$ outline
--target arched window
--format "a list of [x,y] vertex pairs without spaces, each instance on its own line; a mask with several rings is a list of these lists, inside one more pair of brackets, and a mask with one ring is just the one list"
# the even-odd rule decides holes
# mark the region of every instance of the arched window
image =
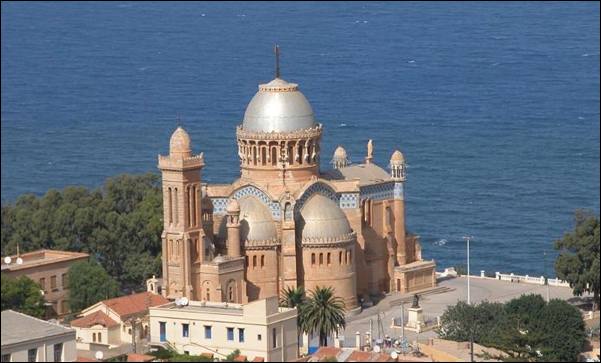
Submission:
[[261,255],[261,268],[265,268],[265,255]]
[[267,151],[266,147],[262,147],[261,150],[261,162],[263,166],[266,166],[267,160]]
[[128,334],[131,335],[132,335],[132,330],[130,327],[128,330]]
[[272,166],[277,166],[277,147],[272,147],[271,150],[271,160]]
[[175,215],[175,217],[173,219],[175,220],[175,224],[179,224],[179,196],[177,192],[177,188],[176,188],[172,191],[176,192],[174,194],[175,200],[174,205],[173,212]]
[[170,186],[168,189],[168,218],[169,224],[172,224],[173,222],[173,200],[172,189]]
[[324,258],[323,253],[320,253],[319,256],[319,264],[321,267],[324,263]]
[[331,266],[331,253],[327,253],[327,265],[330,266]]
[[346,251],[345,258],[345,264],[348,265],[349,261],[349,251]]
[[387,207],[386,210],[386,219],[385,217],[386,222],[386,226],[390,228],[393,226],[393,215],[392,211],[390,207]]
[[299,142],[297,149],[298,151],[298,155],[297,153],[298,159],[298,164],[301,165],[303,164],[303,147],[301,143]]
[[311,256],[311,262],[312,266],[315,266],[316,262],[316,257],[315,253],[312,253]]
[[97,337],[96,333],[93,333],[93,342],[96,343],[97,341]]
[[235,302],[234,291],[234,287],[230,282],[230,286],[228,288],[228,296],[229,302],[233,303]]
[[102,343],[102,335],[99,331],[98,336],[98,342],[101,343]]
[[349,263],[352,264],[352,251],[349,251]]
[[253,146],[252,149],[252,155],[253,163],[256,167],[257,163],[257,150],[256,146]]
[[343,257],[343,252],[341,252],[343,251],[339,252],[339,265],[342,265]]
[[256,268],[257,266],[257,256],[253,256],[253,268]]
[[189,185],[186,189],[186,200],[188,204],[188,208],[184,208],[186,209],[186,214],[185,223],[189,226],[193,225],[192,224],[191,215],[192,202],[191,204],[191,189]]

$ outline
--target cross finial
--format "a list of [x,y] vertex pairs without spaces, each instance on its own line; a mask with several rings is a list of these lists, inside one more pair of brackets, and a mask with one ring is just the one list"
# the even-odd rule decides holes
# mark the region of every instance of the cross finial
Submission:
[[282,54],[279,45],[275,45],[274,49],[273,50],[273,54],[275,55],[276,61],[276,78],[280,78],[280,57]]
[[177,118],[178,120],[178,127],[181,127],[181,114],[178,114]]

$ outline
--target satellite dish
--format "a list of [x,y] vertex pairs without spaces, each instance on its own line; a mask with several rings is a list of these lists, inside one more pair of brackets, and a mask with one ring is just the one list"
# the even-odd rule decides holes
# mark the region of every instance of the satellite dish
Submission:
[[182,297],[180,300],[180,304],[183,306],[187,306],[189,303],[189,299],[185,297]]
[[102,360],[104,356],[102,351],[97,351],[95,354],[95,358],[98,360]]
[[16,262],[18,266],[19,265],[23,265],[24,262],[22,258],[17,258]]
[[391,356],[391,358],[395,360],[398,359],[399,356],[397,352],[395,351],[393,351],[390,356]]
[[381,347],[377,345],[376,345],[373,350],[374,350],[375,353],[380,353],[381,351]]
[[179,297],[175,299],[175,302],[176,306],[180,307],[182,305],[181,302],[181,297],[180,299]]
[[8,257],[4,258],[5,265],[6,264],[8,265],[11,264],[12,260],[11,257]]

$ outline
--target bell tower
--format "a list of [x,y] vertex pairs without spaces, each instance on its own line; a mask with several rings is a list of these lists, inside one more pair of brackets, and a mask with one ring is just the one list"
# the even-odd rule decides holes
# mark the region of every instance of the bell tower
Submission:
[[162,237],[163,271],[163,283],[162,288],[163,294],[168,298],[186,297],[190,299],[195,299],[194,284],[192,278],[192,265],[196,262],[204,261],[203,239],[204,235],[201,205],[201,171],[204,166],[203,153],[196,156],[192,154],[191,140],[187,132],[180,125],[173,134],[170,141],[170,152],[168,156],[158,156],[158,167],[162,173],[163,204],[164,208],[163,216],[164,230]]

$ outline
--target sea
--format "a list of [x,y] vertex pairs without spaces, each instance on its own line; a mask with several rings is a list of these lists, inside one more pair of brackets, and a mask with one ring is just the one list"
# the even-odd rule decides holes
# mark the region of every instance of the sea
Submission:
[[424,259],[436,259],[439,269],[466,263],[466,235],[474,235],[470,248],[472,274],[498,272],[535,275],[553,274],[553,242],[574,228],[573,212],[583,207],[600,215],[600,2],[97,2],[1,2],[1,202],[13,202],[22,194],[42,195],[49,189],[77,185],[98,188],[105,179],[122,173],[157,172],[157,154],[167,154],[170,135],[180,122],[192,136],[195,152],[205,152],[204,182],[229,183],[239,175],[235,130],[259,84],[275,78],[273,47],[277,44],[282,48],[282,78],[299,84],[324,128],[322,169],[327,169],[336,146],[344,145],[353,163],[363,162],[368,139],[373,139],[375,162],[386,168],[393,150],[400,149],[407,159],[406,208],[408,229],[421,237]]

